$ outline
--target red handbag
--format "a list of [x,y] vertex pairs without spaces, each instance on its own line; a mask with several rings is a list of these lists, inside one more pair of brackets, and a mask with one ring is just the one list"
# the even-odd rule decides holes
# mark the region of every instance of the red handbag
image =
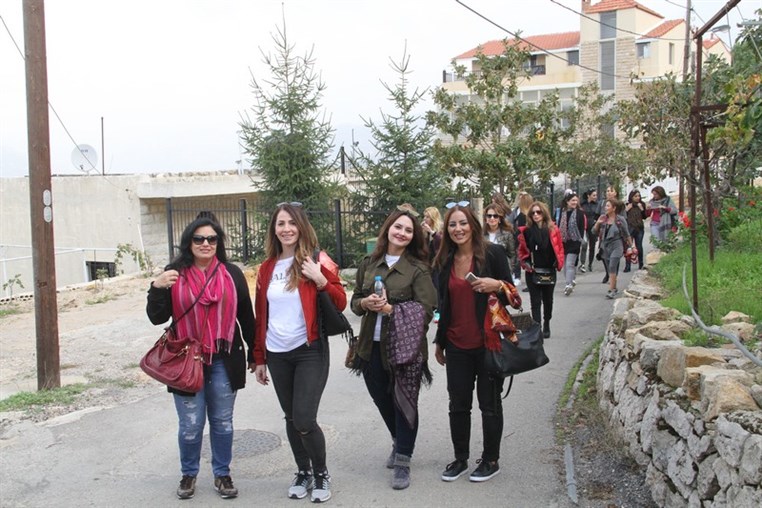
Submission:
[[149,350],[140,361],[140,367],[148,375],[154,379],[174,389],[190,393],[197,393],[202,389],[204,381],[202,356],[200,342],[192,338],[178,339],[173,325],[170,325],[154,345]]

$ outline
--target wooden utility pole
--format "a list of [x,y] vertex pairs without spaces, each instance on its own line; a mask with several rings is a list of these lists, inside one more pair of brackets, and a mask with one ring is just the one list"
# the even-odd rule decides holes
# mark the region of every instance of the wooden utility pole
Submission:
[[26,75],[29,177],[32,256],[33,260],[38,390],[60,387],[60,365],[57,311],[50,156],[47,75],[44,12],[44,0],[23,0],[23,9]]
[[[685,33],[682,78],[682,82],[686,84],[688,77],[688,71],[690,60],[690,51],[691,39],[690,35],[691,29],[691,18],[692,4],[691,0],[687,0],[685,20]],[[685,171],[683,168],[678,175],[679,188],[678,197],[678,203],[679,211],[684,211],[685,207]],[[694,164],[695,159],[691,153],[691,164]]]

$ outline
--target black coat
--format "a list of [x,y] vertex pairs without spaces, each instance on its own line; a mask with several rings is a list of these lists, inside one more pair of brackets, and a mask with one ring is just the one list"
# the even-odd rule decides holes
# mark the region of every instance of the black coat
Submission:
[[[235,391],[244,387],[246,382],[247,362],[253,362],[254,315],[248,285],[241,269],[231,263],[224,263],[233,280],[237,296],[237,319],[241,329],[235,326],[233,342],[230,353],[220,352],[231,384],[231,389]],[[155,325],[166,323],[172,316],[172,304],[171,293],[170,289],[156,288],[152,283],[148,292],[146,312],[150,321]],[[169,392],[186,395],[186,393],[168,387]],[[243,341],[247,343],[248,354],[244,349]]]

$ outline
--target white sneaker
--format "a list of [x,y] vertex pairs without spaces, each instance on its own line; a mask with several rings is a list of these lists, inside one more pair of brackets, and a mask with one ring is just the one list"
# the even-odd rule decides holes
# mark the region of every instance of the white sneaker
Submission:
[[314,477],[315,483],[311,495],[311,501],[314,503],[320,503],[328,501],[331,497],[330,482],[331,478],[327,471],[322,473],[315,473]]
[[576,279],[572,281],[572,287],[576,287],[577,283],[576,284]]
[[569,296],[572,292],[573,290],[573,286],[571,285],[566,285],[564,290],[564,294],[565,296]]
[[314,478],[310,471],[297,471],[291,485],[288,490],[288,497],[292,499],[301,499],[307,496],[308,491],[312,489],[314,485]]
[[521,286],[521,280],[519,279],[514,278],[513,281],[513,285],[518,288],[519,287]]

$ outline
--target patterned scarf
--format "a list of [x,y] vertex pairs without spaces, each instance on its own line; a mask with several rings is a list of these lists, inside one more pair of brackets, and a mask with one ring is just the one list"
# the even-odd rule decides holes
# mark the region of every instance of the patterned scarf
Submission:
[[562,239],[563,242],[572,241],[581,241],[582,237],[578,228],[577,217],[577,208],[573,208],[570,215],[564,210],[561,211],[561,216],[560,227]]
[[403,415],[409,426],[414,427],[418,413],[418,398],[423,370],[423,356],[421,348],[425,326],[424,327],[425,309],[419,302],[407,301],[395,305],[389,324],[388,337],[389,342],[387,350],[388,362],[391,367],[394,379],[394,391],[393,396],[395,405]]
[[[485,346],[488,350],[497,351],[501,351],[500,338],[500,333],[505,334],[509,340],[514,343],[518,342],[516,335],[517,329],[512,320],[510,315],[495,293],[490,293],[488,297],[488,307],[485,317],[484,327],[485,335]],[[502,292],[507,296],[510,306],[516,309],[521,308],[522,302],[521,297],[514,285],[501,280],[502,288]]]
[[[671,232],[673,224],[671,214],[663,210],[660,215],[658,230],[661,235],[666,235],[666,233]],[[652,208],[656,208],[660,206],[669,207],[674,213],[675,207],[668,195],[667,197],[659,200],[652,200],[651,203]]]
[[[211,364],[213,354],[223,351],[231,352],[237,313],[237,297],[233,279],[223,263],[222,265],[215,256],[205,272],[192,265],[181,270],[177,282],[171,289],[173,316],[181,316],[194,302],[200,293],[198,301],[184,318],[175,323],[178,338],[191,337],[201,342],[204,363]],[[210,279],[205,288],[206,273],[210,273]]]

